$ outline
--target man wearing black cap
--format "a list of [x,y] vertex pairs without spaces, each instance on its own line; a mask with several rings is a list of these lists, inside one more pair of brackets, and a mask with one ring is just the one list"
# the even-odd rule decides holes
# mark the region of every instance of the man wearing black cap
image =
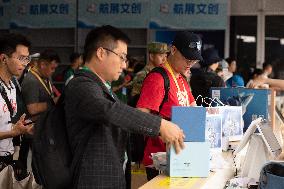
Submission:
[[[195,101],[191,93],[187,82],[181,74],[187,71],[198,61],[202,60],[201,53],[201,40],[198,35],[185,31],[184,31],[177,34],[172,44],[168,58],[164,65],[162,66],[168,75],[170,86],[168,94],[168,100],[162,104],[165,95],[164,80],[161,74],[156,72],[148,74],[143,84],[139,100],[138,101],[137,106],[141,111],[156,114],[168,120],[171,120],[171,106],[190,106],[195,105]],[[153,168],[153,163],[151,158],[151,153],[162,152],[166,152],[166,146],[159,137],[150,137],[146,139],[146,146],[144,152],[143,162],[146,167],[146,171],[148,180],[152,179],[160,173]]]
[[200,94],[203,99],[203,102],[201,99],[197,101],[197,105],[200,105],[207,106],[211,103],[209,99],[210,95],[210,87],[224,87],[225,85],[223,79],[219,76],[215,72],[218,67],[219,63],[222,59],[219,57],[218,52],[215,48],[209,48],[211,49],[206,49],[202,54],[204,59],[201,63],[202,68],[197,73],[193,74],[190,80],[190,85],[192,89],[192,91],[193,95],[196,99]]

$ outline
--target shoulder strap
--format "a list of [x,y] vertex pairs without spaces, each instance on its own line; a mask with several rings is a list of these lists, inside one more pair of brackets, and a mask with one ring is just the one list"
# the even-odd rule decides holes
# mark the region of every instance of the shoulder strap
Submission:
[[10,113],[10,115],[11,121],[14,113],[14,111],[12,105],[9,99],[8,98],[7,93],[4,87],[0,81],[0,88],[1,92],[0,92],[3,99],[4,99]]
[[[84,138],[79,145],[78,150],[75,154],[71,154],[73,155],[73,158],[70,166],[70,170],[72,174],[73,182],[76,182],[79,172],[79,167],[83,158],[83,155],[85,151],[90,138],[91,138],[92,134],[92,128],[90,128],[86,130],[87,136],[85,137]],[[58,104],[60,104],[60,106],[64,106],[65,102],[65,95],[66,93],[64,89],[58,101]],[[81,75],[74,74],[70,79],[65,85],[67,85],[64,87],[67,87],[69,85],[70,81],[76,78],[85,76]],[[76,183],[73,183],[73,185],[76,185]],[[70,145],[70,142],[69,143]]]
[[168,95],[170,88],[170,81],[168,75],[166,71],[163,67],[154,67],[156,68],[152,69],[150,73],[157,73],[161,74],[164,80],[164,84],[165,94],[163,99],[159,107],[159,111],[160,111],[164,103],[168,101]]

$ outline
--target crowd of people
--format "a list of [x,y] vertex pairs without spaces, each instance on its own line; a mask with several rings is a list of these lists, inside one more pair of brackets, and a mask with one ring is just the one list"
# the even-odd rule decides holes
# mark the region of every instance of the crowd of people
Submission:
[[[141,162],[145,165],[148,181],[160,174],[152,165],[151,153],[166,151],[167,146],[174,147],[178,154],[183,148],[183,140],[185,136],[179,126],[171,122],[171,106],[185,106],[208,105],[206,101],[199,102],[195,100],[200,96],[210,98],[209,87],[245,87],[244,79],[237,73],[237,60],[230,57],[224,60],[219,55],[215,48],[202,49],[202,39],[196,34],[186,31],[178,32],[170,45],[159,42],[152,42],[148,44],[148,59],[145,64],[141,64],[127,54],[127,49],[130,39],[120,30],[111,26],[102,26],[90,31],[86,37],[83,54],[73,53],[70,57],[70,67],[63,72],[65,85],[64,93],[65,97],[65,105],[66,125],[72,153],[78,152],[83,138],[89,137],[80,164],[75,170],[73,188],[130,188],[130,164],[132,160]],[[0,87],[1,91],[0,102],[1,107],[0,118],[0,170],[9,164],[13,164],[14,146],[20,146],[18,161],[20,165],[19,168],[23,173],[27,173],[27,154],[32,147],[34,124],[42,113],[55,106],[61,94],[52,83],[52,76],[61,59],[54,50],[46,50],[30,57],[29,51],[32,44],[21,34],[7,34],[0,37]],[[273,86],[284,89],[284,82],[267,77],[272,73],[272,64],[264,63],[263,70],[255,69],[250,80],[246,86],[253,88],[266,88]],[[141,158],[134,158],[136,145],[130,137],[140,138],[142,153]]]

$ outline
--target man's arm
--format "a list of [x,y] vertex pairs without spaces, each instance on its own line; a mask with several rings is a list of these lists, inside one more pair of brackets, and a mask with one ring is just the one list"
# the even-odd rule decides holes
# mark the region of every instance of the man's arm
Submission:
[[267,84],[271,86],[272,87],[276,87],[280,89],[280,90],[284,90],[284,80],[278,79],[273,79],[261,77],[257,77],[259,78],[255,79],[253,83],[250,83],[252,84],[248,87],[254,88],[259,86],[263,84]]
[[284,90],[284,80],[278,79],[273,79],[267,78],[266,80],[265,78],[265,83],[273,87],[276,87],[282,89],[280,90]]
[[33,116],[43,112],[47,110],[48,106],[46,102],[43,102],[39,103],[35,103],[29,104],[27,105],[27,109],[29,113],[29,114]]
[[12,138],[18,135],[18,132],[17,134],[15,130],[10,130],[12,131],[0,132],[0,140],[8,138]]
[[44,112],[47,108],[47,103],[43,102],[39,102],[39,95],[40,97],[39,88],[40,86],[37,80],[32,78],[30,75],[27,75],[24,79],[22,83],[22,95],[24,100],[29,114],[33,116],[38,114],[39,113]]
[[152,112],[151,111],[150,109],[144,108],[136,108],[143,112],[148,113]]
[[25,115],[26,114],[22,115],[20,119],[19,119],[17,123],[12,125],[12,129],[13,130],[9,131],[0,132],[0,140],[8,138],[12,138],[21,134],[27,134],[27,133],[31,134],[33,127],[32,123],[31,125],[26,125],[25,127],[24,123],[25,125]]
[[159,112],[160,108],[160,106],[164,98],[165,92],[164,85],[164,81],[163,76],[159,73],[150,73],[145,79],[143,82],[143,83],[139,99],[136,106],[137,108],[146,109],[150,110],[150,112],[154,111],[155,112]]
[[156,136],[160,135],[164,142],[174,145],[177,152],[183,147],[183,138],[184,136],[182,131],[177,125],[173,123],[160,118],[160,117],[147,113],[141,112],[141,111],[119,102],[115,102],[105,97],[101,88],[93,82],[80,82],[80,84],[73,82],[67,87],[65,95],[65,109],[68,120],[68,116],[73,116],[74,109],[81,114],[75,114],[81,119],[89,122],[100,123],[105,124],[112,127],[117,127],[129,132],[138,133],[143,134],[149,136]]
[[162,119],[159,134],[160,132],[161,139],[169,146],[173,145],[177,154],[184,148],[184,142],[185,136],[183,132],[177,125],[172,122]]
[[192,106],[197,106],[196,101],[194,101],[189,105]]
[[[160,129],[159,134],[160,132],[160,137],[162,140],[164,142],[170,146],[171,146],[171,143],[174,147],[177,154],[178,153],[184,148],[184,140],[185,136],[182,130],[175,124],[171,122],[164,119],[162,119],[161,122]],[[151,111],[150,109],[142,108],[136,108],[143,112],[148,113],[152,112]]]

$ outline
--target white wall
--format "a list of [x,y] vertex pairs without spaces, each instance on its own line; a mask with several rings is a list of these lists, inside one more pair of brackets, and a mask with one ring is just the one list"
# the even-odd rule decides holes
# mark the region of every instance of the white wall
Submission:
[[267,14],[282,14],[283,16],[284,12],[284,1],[282,0],[265,0],[264,3],[264,10],[266,13]]
[[231,15],[249,15],[256,14],[258,9],[258,2],[262,0],[230,0],[231,6]]
[[231,11],[230,15],[255,15],[262,11],[266,14],[284,14],[284,1],[282,0],[230,0],[231,6]]

